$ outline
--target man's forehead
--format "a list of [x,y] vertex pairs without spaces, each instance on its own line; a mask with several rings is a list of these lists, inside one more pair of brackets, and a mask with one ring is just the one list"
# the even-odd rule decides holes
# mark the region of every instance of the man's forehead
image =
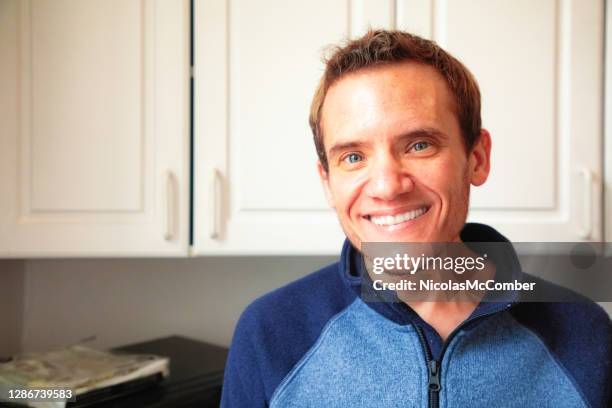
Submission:
[[382,88],[389,92],[400,94],[412,91],[418,91],[422,92],[429,89],[433,89],[432,85],[439,87],[445,87],[448,92],[446,80],[437,69],[429,65],[420,62],[406,61],[408,62],[385,63],[367,67],[345,74],[332,83],[328,91],[328,95],[333,92],[337,92],[338,88],[346,87],[349,84],[354,87],[361,85],[376,85]]
[[432,67],[421,63],[407,62],[409,63],[390,64],[351,73],[340,79],[329,88],[323,105],[321,120],[323,135],[330,132],[336,133],[344,130],[355,132],[373,127],[385,131],[385,127],[395,128],[399,126],[406,126],[406,122],[416,122],[413,127],[431,127],[449,113],[455,114],[455,102],[444,78]]

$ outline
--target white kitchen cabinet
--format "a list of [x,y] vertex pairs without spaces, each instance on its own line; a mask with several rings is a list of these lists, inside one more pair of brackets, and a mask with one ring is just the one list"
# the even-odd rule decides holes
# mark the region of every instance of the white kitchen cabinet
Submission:
[[[514,241],[599,241],[603,239],[602,188],[603,184],[603,67],[604,5],[602,0],[540,0],[536,2],[525,0],[471,0],[467,1],[436,1],[434,7],[427,9],[425,22],[419,28],[454,54],[470,68],[480,83],[483,99],[483,126],[490,130],[493,139],[492,170],[489,181],[482,187],[473,189],[470,220],[486,222],[496,227]],[[402,28],[411,29],[410,17],[405,17]]]
[[0,257],[110,256],[186,256],[188,252],[189,198],[189,2],[185,0],[0,0],[0,193]]
[[323,67],[320,58],[323,47],[363,33],[369,26],[404,29],[433,39],[463,61],[474,73],[481,86],[483,98],[483,123],[493,136],[492,173],[485,186],[472,189],[470,220],[492,224],[514,241],[602,240],[602,95],[603,1],[553,0],[487,0],[453,1],[415,0],[313,0],[308,2],[276,0],[195,0],[195,158],[194,254],[337,254],[344,237],[333,212],[327,208],[315,169],[316,155],[307,121],[311,98]]
[[[602,185],[604,0],[461,0],[194,0],[194,156],[193,254],[338,254],[344,236],[333,212],[327,207],[316,171],[316,154],[307,120],[311,98],[323,68],[320,60],[325,46],[362,34],[369,27],[399,28],[434,39],[464,62],[474,72],[483,93],[483,123],[493,136],[493,162],[490,180],[482,187],[472,189],[470,220],[492,224],[514,241],[603,240]],[[113,256],[188,256],[189,234],[189,0],[0,0],[0,257]]]

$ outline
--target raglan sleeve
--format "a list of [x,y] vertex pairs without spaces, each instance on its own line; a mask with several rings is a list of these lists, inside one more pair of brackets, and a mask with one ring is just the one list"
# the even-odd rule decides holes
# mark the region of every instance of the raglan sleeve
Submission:
[[252,309],[247,308],[238,321],[231,344],[225,369],[222,391],[221,408],[252,408],[267,407],[266,393],[260,367],[261,349],[256,343],[262,339],[258,334],[258,323],[257,314]]
[[612,319],[608,316],[607,325],[607,340],[606,344],[607,352],[607,357],[603,357],[607,359],[607,381],[605,381],[606,387],[606,391],[605,404],[604,406],[608,407],[612,407]]

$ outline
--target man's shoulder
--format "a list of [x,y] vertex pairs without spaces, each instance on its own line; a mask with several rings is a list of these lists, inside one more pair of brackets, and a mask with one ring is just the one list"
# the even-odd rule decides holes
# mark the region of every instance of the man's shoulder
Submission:
[[526,282],[535,283],[535,291],[527,299],[535,300],[520,303],[516,309],[523,317],[546,314],[557,317],[551,321],[546,321],[547,324],[554,323],[573,326],[598,322],[604,324],[610,324],[610,318],[607,312],[599,305],[590,299],[568,288],[556,284],[541,278],[525,273],[523,281]]
[[609,383],[612,370],[612,322],[606,311],[596,303],[569,290],[541,280],[541,290],[554,292],[556,296],[573,300],[561,302],[526,302],[517,304],[511,311],[514,318],[538,337],[555,359],[568,374],[582,391],[587,399],[597,398],[590,402],[595,406],[604,406],[602,401],[608,401],[610,390]]
[[[355,300],[356,294],[342,277],[339,264],[335,263],[275,290],[253,301],[242,314],[235,330],[226,371],[226,382],[235,384],[238,377],[248,393],[263,392],[261,399],[268,401],[282,380],[315,343],[329,321],[336,315],[341,312]],[[228,402],[232,397],[231,392],[224,387],[225,398]],[[237,391],[238,399],[248,398]]]
[[[597,347],[603,342],[609,344],[612,340],[612,322],[608,314],[601,306],[589,299],[569,289],[527,274],[527,281],[536,283],[537,293],[533,294],[534,298],[541,301],[521,302],[513,308],[512,313],[517,320],[537,333],[544,342],[558,349],[563,348],[567,345],[580,346],[583,352],[589,352],[584,348]],[[547,299],[555,301],[542,301]]]
[[270,327],[275,331],[279,328],[289,328],[299,326],[302,330],[307,329],[306,325],[316,322],[320,325],[341,311],[355,299],[356,293],[349,287],[339,271],[340,265],[336,262],[270,292],[254,300],[244,311],[240,320],[240,325],[247,325],[252,330],[260,331]]
[[554,333],[556,343],[566,340],[583,338],[585,342],[595,343],[597,337],[612,338],[612,323],[606,311],[596,303],[591,301],[579,301],[575,302],[537,302],[521,303],[513,309],[512,314],[517,320],[535,331],[546,339]]

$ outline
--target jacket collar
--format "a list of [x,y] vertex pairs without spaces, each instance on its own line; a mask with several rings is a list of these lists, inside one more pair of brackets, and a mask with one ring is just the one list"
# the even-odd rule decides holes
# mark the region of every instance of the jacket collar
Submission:
[[[365,271],[362,254],[352,246],[348,238],[344,243],[341,255],[339,270],[345,283],[374,310],[383,316],[401,325],[412,324],[426,324],[410,307],[396,298],[394,292],[392,295],[388,292],[382,295],[386,301],[368,301],[362,298],[362,283],[370,278]],[[468,243],[508,243],[508,245],[491,245],[487,247],[487,253],[497,267],[496,277],[502,274],[509,274],[511,279],[521,281],[523,276],[522,270],[516,253],[508,239],[493,228],[484,224],[472,223],[467,223],[461,231],[460,236],[463,242]],[[484,301],[479,304],[468,320],[483,315],[492,314],[505,309],[518,301],[518,292],[506,292],[498,300]],[[476,251],[482,250],[482,246],[475,247],[470,246]]]

